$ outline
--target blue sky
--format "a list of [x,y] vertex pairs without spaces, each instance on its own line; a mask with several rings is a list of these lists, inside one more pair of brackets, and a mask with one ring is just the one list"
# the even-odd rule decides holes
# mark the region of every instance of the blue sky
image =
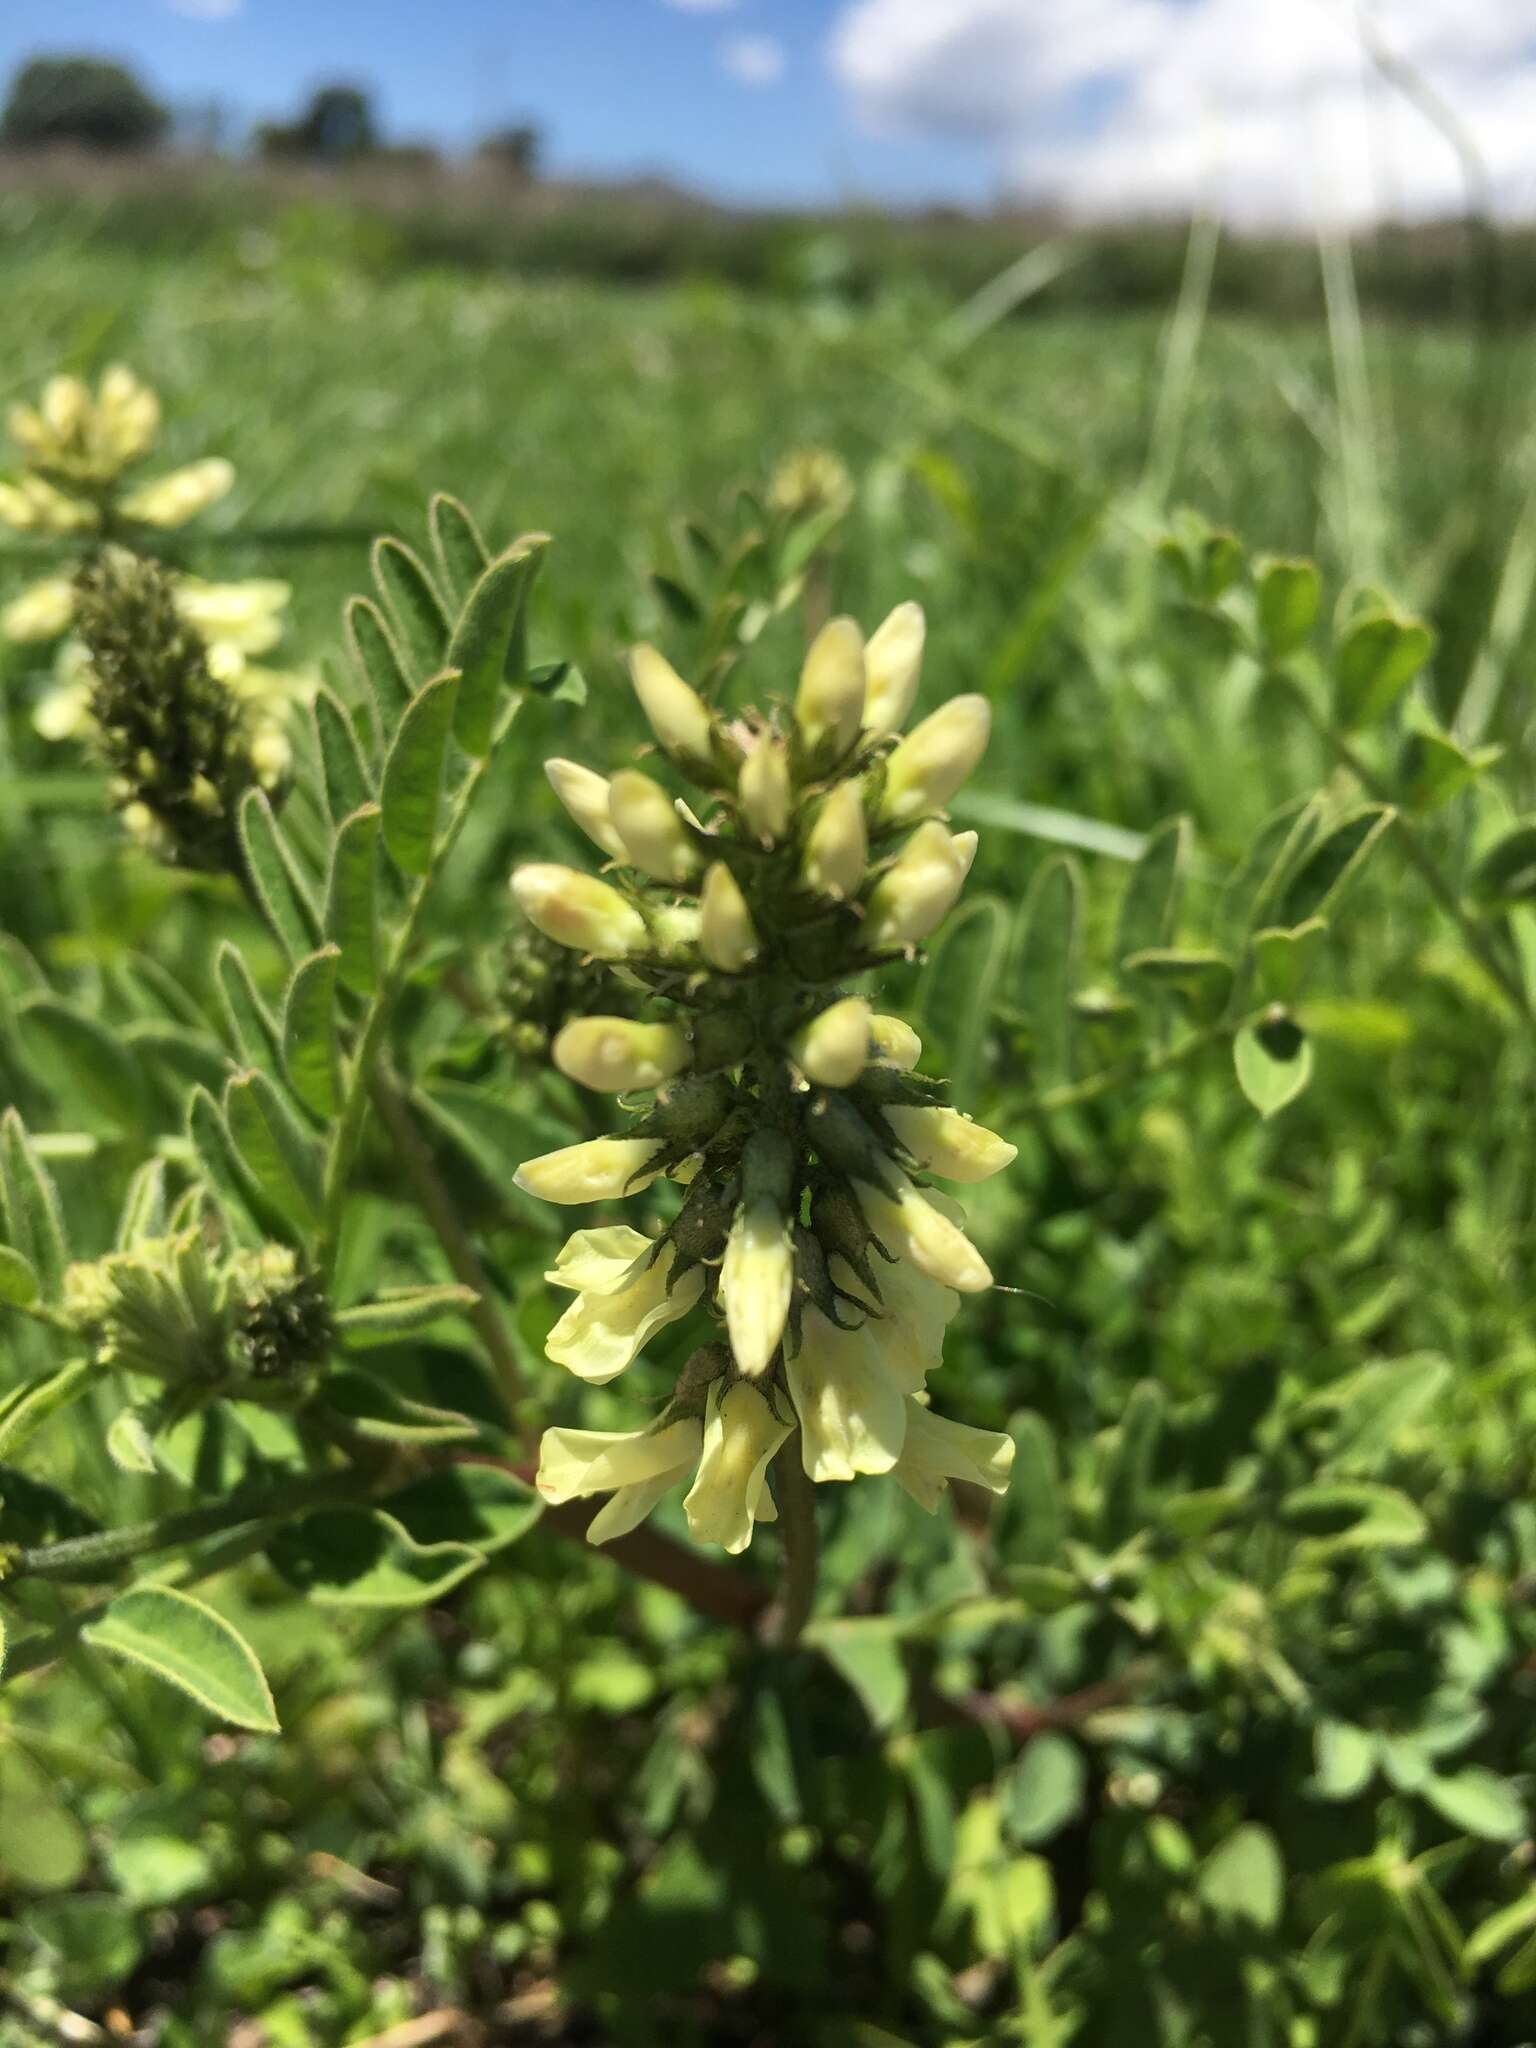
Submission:
[[[1005,190],[1090,215],[1211,208],[1244,223],[1350,222],[1454,213],[1468,202],[1459,158],[1414,102],[1374,72],[1360,38],[1358,0],[0,0],[0,72],[35,50],[94,49],[126,56],[174,103],[223,102],[241,122],[288,113],[316,81],[348,77],[373,89],[389,135],[459,148],[495,124],[530,117],[546,131],[550,169],[572,175],[656,172],[725,198],[813,203],[850,199],[984,201]],[[1376,29],[1450,107],[1482,153],[1489,187],[1505,211],[1536,218],[1536,0],[1370,0]]]
[[670,0],[4,0],[0,7],[0,72],[35,50],[93,49],[130,59],[172,102],[223,101],[246,120],[287,113],[307,86],[327,78],[354,78],[372,87],[389,134],[458,148],[498,122],[529,116],[545,130],[550,169],[576,174],[655,170],[727,197],[813,201],[859,194],[901,199],[989,197],[996,185],[996,152],[961,138],[872,134],[834,78],[825,51],[838,0],[743,0],[706,6]]

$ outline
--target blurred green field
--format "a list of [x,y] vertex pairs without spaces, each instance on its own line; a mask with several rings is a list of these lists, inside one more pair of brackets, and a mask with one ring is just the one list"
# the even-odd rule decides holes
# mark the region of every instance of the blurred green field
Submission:
[[[1262,1125],[1234,1086],[1226,1043],[1099,1096],[1042,1104],[1012,935],[1028,881],[1063,844],[1081,854],[1089,892],[1076,990],[1108,984],[1128,850],[1174,813],[1195,827],[1181,936],[1203,943],[1230,873],[1274,806],[1318,784],[1343,808],[1357,785],[1163,586],[1153,547],[1174,507],[1189,504],[1257,549],[1316,556],[1333,594],[1382,583],[1441,634],[1422,708],[1506,747],[1498,784],[1428,814],[1421,831],[1461,891],[1488,833],[1531,808],[1536,519],[1528,342],[1459,325],[1360,327],[1347,266],[1333,260],[1325,324],[1204,318],[1198,246],[1178,300],[1154,314],[1050,309],[992,323],[925,285],[761,297],[709,280],[647,289],[372,267],[347,224],[322,211],[156,253],[65,239],[45,211],[11,241],[2,399],[28,395],[50,371],[129,362],[163,393],[168,456],[228,455],[237,489],[174,558],[208,575],[280,574],[295,586],[287,658],[336,661],[339,604],[366,583],[369,535],[421,536],[428,491],[456,492],[497,544],[528,528],[556,536],[535,622],[535,657],[576,663],[587,699],[532,705],[514,769],[468,840],[444,906],[444,930],[504,943],[510,862],[573,840],[538,771],[545,752],[600,762],[641,739],[619,656],[652,637],[687,671],[700,635],[652,578],[686,575],[685,518],[720,525],[797,450],[835,453],[854,487],[811,596],[872,624],[908,596],[929,613],[925,700],[983,689],[998,732],[962,817],[984,828],[967,921],[919,997],[933,1071],[964,1074],[967,1106],[1022,1146],[1007,1186],[976,1191],[979,1240],[1009,1284],[956,1323],[945,1370],[950,1411],[1032,1447],[987,1551],[868,1484],[827,1506],[828,1611],[959,1616],[916,1633],[911,1691],[885,1651],[790,1672],[701,1628],[676,1601],[539,1532],[451,1603],[400,1620],[317,1617],[259,1576],[223,1593],[274,1673],[286,1737],[211,1740],[192,1709],[92,1666],[14,1691],[26,1768],[58,1781],[82,1850],[59,1883],[11,1874],[1,1986],[30,2045],[50,1998],[99,2016],[115,2001],[163,2048],[360,2042],[426,2008],[457,2009],[511,2041],[852,2044],[1035,2043],[1517,2048],[1532,2026],[1529,1851],[1533,1423],[1531,1044],[1393,845],[1340,915],[1304,1011],[1317,1070],[1295,1108]],[[31,729],[47,658],[0,649],[0,923],[72,991],[98,993],[128,946],[201,983],[235,903],[124,852],[93,770]],[[539,1419],[618,1427],[626,1404],[540,1362],[553,1224],[463,1167],[464,1186],[531,1370]],[[994,1730],[901,1720],[911,1704],[986,1686],[1049,1700],[1112,1688],[1015,1757]],[[483,1058],[511,1136],[573,1123],[570,1090],[426,1029],[427,1063]],[[1283,1506],[1307,1485],[1379,1488],[1368,1535],[1297,1537]],[[740,694],[788,692],[803,636],[790,611],[748,651]],[[122,1158],[57,1161],[68,1204],[110,1219]],[[1109,1007],[1079,1032],[1080,1080],[1131,1057]],[[46,1129],[46,1086],[7,1024],[0,1073]],[[0,547],[0,602],[51,558],[21,538]],[[369,1246],[414,1256],[383,1196]],[[1398,775],[1397,732],[1362,742],[1381,777]],[[68,1446],[60,1476],[104,1488],[85,1448]],[[1345,1769],[1337,1727],[1368,1734],[1361,1771]],[[58,1811],[0,1764],[0,1795]],[[401,1369],[474,1378],[462,1352]],[[1529,932],[1498,939],[1530,971]],[[772,1574],[766,1543],[739,1570]]]

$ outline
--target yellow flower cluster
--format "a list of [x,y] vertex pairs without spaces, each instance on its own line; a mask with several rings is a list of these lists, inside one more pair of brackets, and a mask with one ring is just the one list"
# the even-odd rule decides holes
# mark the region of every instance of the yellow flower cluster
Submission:
[[608,858],[607,879],[543,862],[517,869],[511,884],[523,911],[545,935],[611,966],[654,999],[655,1017],[589,1016],[567,1023],[554,1044],[555,1063],[580,1086],[653,1099],[628,1135],[573,1145],[525,1163],[517,1184],[549,1202],[580,1204],[624,1197],[667,1175],[687,1188],[675,1221],[656,1239],[621,1224],[576,1231],[547,1278],[576,1296],[548,1339],[548,1356],[592,1384],[622,1373],[658,1329],[704,1307],[726,1337],[695,1351],[657,1423],[634,1433],[546,1430],[537,1484],[550,1501],[609,1493],[589,1532],[599,1543],[633,1528],[672,1486],[692,1477],[684,1505],[693,1535],[737,1553],[774,1510],[766,1474],[786,1442],[816,1482],[888,1472],[929,1510],[953,1477],[1002,1491],[1013,1456],[1011,1439],[934,1416],[925,1392],[961,1295],[993,1284],[956,1205],[925,1180],[978,1181],[1010,1163],[1016,1148],[944,1105],[941,1085],[919,1076],[917,1035],[843,984],[915,952],[957,902],[976,850],[974,833],[951,834],[942,812],[987,745],[989,708],[980,696],[957,696],[903,735],[918,689],[925,633],[922,610],[905,603],[867,641],[851,619],[832,620],[809,647],[793,703],[724,720],[652,648],[636,648],[630,667],[639,702],[669,763],[695,787],[691,805],[636,768],[606,778],[572,761],[551,760],[546,772],[571,817]]
[[[57,536],[78,535],[87,549],[111,542],[132,544],[136,529],[175,529],[198,517],[229,492],[236,472],[224,457],[204,458],[145,482],[128,484],[128,473],[153,449],[162,413],[158,396],[125,366],[106,370],[94,394],[80,378],[61,375],[50,379],[37,403],[12,406],[7,425],[26,466],[15,482],[0,482],[0,526]],[[244,706],[257,776],[268,789],[280,785],[292,764],[286,722],[291,705],[314,695],[315,675],[274,669],[257,660],[278,644],[291,591],[287,583],[267,578],[217,583],[179,574],[173,581],[176,608],[207,646],[210,671]],[[35,706],[34,726],[49,741],[90,737],[93,677],[84,647],[73,635],[62,644],[55,662],[55,682]],[[55,574],[31,584],[0,611],[0,635],[14,643],[48,643],[70,633],[78,611],[75,577]]]

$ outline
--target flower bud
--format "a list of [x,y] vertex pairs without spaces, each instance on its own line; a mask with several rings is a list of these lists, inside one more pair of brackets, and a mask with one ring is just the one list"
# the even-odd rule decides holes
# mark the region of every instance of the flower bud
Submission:
[[80,434],[92,409],[89,392],[85,384],[77,377],[61,374],[50,378],[43,391],[41,405],[43,417],[49,430],[61,441],[68,441]]
[[878,1059],[902,1072],[912,1072],[921,1057],[922,1045],[917,1033],[900,1018],[875,1012],[870,1018],[870,1031]]
[[757,958],[760,943],[744,896],[726,864],[717,861],[706,871],[701,894],[702,925],[699,944],[708,962],[725,973],[740,973]]
[[862,635],[852,618],[836,618],[824,626],[811,645],[804,664],[795,705],[796,721],[804,744],[811,753],[832,760],[840,759],[856,741],[863,718],[865,691],[865,667]]
[[881,816],[887,823],[906,823],[942,808],[975,768],[986,748],[992,715],[987,700],[976,693],[955,697],[924,720],[896,749],[888,761],[885,786],[881,798]]
[[657,650],[642,644],[630,651],[631,680],[649,724],[664,749],[678,760],[693,767],[710,768],[713,755],[713,721],[706,705]]
[[46,578],[29,586],[0,611],[0,634],[12,642],[27,643],[54,639],[68,628],[75,614],[75,590],[69,577]]
[[583,1086],[600,1092],[619,1093],[657,1088],[683,1070],[690,1061],[690,1045],[686,1033],[672,1024],[644,1024],[623,1017],[598,1015],[570,1020],[556,1036],[552,1049],[553,1062],[564,1075]]
[[602,959],[618,960],[644,948],[648,939],[643,918],[615,889],[590,875],[558,864],[536,863],[517,868],[511,879],[512,890],[525,915],[543,934],[559,943]]
[[763,1395],[747,1381],[738,1380],[722,1393],[722,1381],[715,1380],[709,1390],[698,1472],[684,1503],[691,1533],[696,1541],[720,1543],[729,1553],[736,1554],[747,1548],[763,1495],[768,1465],[790,1432],[790,1424],[779,1421]]
[[806,1079],[819,1086],[842,1088],[853,1085],[868,1063],[870,1047],[869,1006],[863,997],[847,997],[826,1008],[791,1040],[792,1055]]
[[965,867],[949,834],[938,821],[930,821],[918,828],[892,867],[878,880],[867,902],[865,942],[874,951],[894,950],[919,943],[933,932],[956,903],[965,879]]
[[648,1164],[659,1152],[653,1140],[603,1138],[567,1146],[525,1162],[514,1175],[514,1184],[521,1190],[543,1200],[566,1205],[618,1198],[639,1191],[657,1177]]
[[968,876],[973,866],[979,845],[979,834],[974,830],[968,830],[951,836],[951,845],[961,865],[963,876]]
[[38,511],[33,501],[26,491],[12,484],[0,482],[0,524],[17,531],[27,531],[40,523]]
[[884,1111],[886,1121],[899,1143],[920,1168],[959,1183],[980,1182],[1007,1167],[1017,1156],[1017,1147],[956,1111],[942,1107],[891,1106]]
[[925,615],[920,605],[910,601],[896,606],[871,638],[865,650],[867,680],[864,725],[872,731],[899,733],[910,712],[918,690],[926,631]]
[[823,801],[806,843],[802,871],[807,887],[820,894],[841,902],[857,895],[863,882],[868,852],[862,786],[856,779],[838,782]]
[[627,858],[623,844],[612,822],[609,809],[609,784],[606,778],[579,763],[556,757],[545,761],[545,774],[558,799],[577,826],[602,850],[612,858],[621,860]]
[[626,768],[615,775],[609,785],[610,817],[629,860],[655,879],[672,883],[682,883],[697,870],[700,860],[688,831],[673,802],[662,787],[640,771]]
[[177,528],[201,514],[228,494],[235,480],[234,466],[222,457],[207,457],[138,487],[123,498],[120,509],[126,517],[162,529]]
[[788,830],[791,811],[791,782],[787,750],[778,736],[765,732],[760,735],[743,760],[738,779],[738,799],[749,827],[763,844],[772,844],[782,839]]
[[903,1177],[895,1198],[866,1183],[859,1184],[859,1198],[872,1228],[889,1252],[905,1258],[931,1279],[958,1292],[980,1292],[991,1286],[993,1277],[988,1266],[960,1228]]
[[142,383],[125,365],[110,365],[101,378],[98,397],[98,424],[103,439],[119,462],[126,464],[146,453],[154,441],[160,421],[160,402],[154,391]]
[[793,1251],[788,1219],[770,1195],[750,1195],[737,1209],[726,1244],[720,1280],[732,1353],[742,1374],[755,1379],[766,1370],[782,1338],[791,1303],[793,1280]]

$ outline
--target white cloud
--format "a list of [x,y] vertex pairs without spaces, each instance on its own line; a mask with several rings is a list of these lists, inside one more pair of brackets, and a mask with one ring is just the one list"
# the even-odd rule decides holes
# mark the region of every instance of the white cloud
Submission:
[[[1003,177],[1017,190],[1089,213],[1172,210],[1210,202],[1238,220],[1360,220],[1381,212],[1427,216],[1463,207],[1467,196],[1454,150],[1370,65],[1351,0],[928,0],[850,0],[832,31],[830,61],[865,121],[878,132],[969,137],[994,149]],[[1388,45],[1415,65],[1468,128],[1485,159],[1500,203],[1511,211],[1536,207],[1536,0],[1380,0],[1374,16]]]
[[720,60],[726,73],[740,83],[752,86],[766,86],[774,84],[783,76],[786,66],[786,57],[782,45],[770,36],[744,35],[728,39],[721,47]]
[[221,22],[234,18],[243,10],[244,0],[164,0],[170,11],[191,19],[207,22]]

